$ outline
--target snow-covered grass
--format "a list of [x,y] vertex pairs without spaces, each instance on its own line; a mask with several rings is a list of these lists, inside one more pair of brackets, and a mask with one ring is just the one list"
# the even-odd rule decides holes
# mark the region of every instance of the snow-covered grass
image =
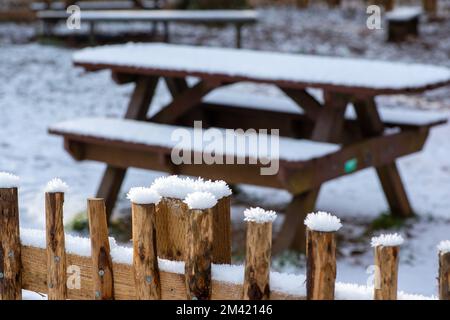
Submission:
[[58,178],[54,178],[48,182],[46,186],[44,191],[48,193],[66,193],[69,189],[68,185],[65,182]]
[[373,247],[382,246],[386,247],[393,246],[399,246],[403,244],[404,240],[402,236],[396,233],[394,234],[382,234],[378,236],[371,239],[371,246]]
[[185,202],[187,204],[189,209],[197,210],[201,210],[213,208],[217,203],[217,200],[213,194],[209,192],[201,191],[195,191],[197,192],[189,193],[184,200],[184,204]]
[[324,232],[334,232],[339,230],[342,226],[341,222],[339,218],[329,213],[318,211],[320,212],[308,214],[304,222],[305,224],[310,230]]
[[157,204],[161,201],[161,197],[158,193],[154,188],[142,187],[134,187],[129,190],[129,191],[127,195],[127,199],[136,204]]
[[245,210],[244,213],[244,221],[250,222],[263,223],[267,223],[272,222],[276,219],[277,215],[275,211],[269,210],[265,210],[259,207],[255,207],[257,208],[250,208]]

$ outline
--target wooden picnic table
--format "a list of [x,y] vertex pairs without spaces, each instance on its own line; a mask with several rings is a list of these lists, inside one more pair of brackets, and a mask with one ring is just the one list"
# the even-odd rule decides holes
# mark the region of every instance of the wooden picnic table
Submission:
[[[257,11],[253,10],[83,10],[81,13],[81,22],[89,24],[90,35],[91,41],[95,42],[95,27],[97,23],[108,22],[143,22],[162,23],[164,27],[164,42],[170,42],[170,32],[169,23],[175,23],[206,24],[233,24],[236,30],[236,47],[240,48],[242,44],[242,27],[247,24],[256,23],[259,18]],[[48,26],[67,19],[71,15],[65,11],[55,10],[44,10],[37,13],[37,17],[44,25],[43,29],[45,33],[49,33]]]
[[[225,180],[231,183],[251,183],[287,189],[293,195],[293,199],[286,211],[286,216],[280,232],[274,244],[274,250],[279,251],[288,247],[304,248],[304,231],[303,220],[306,214],[314,210],[321,184],[328,179],[369,167],[375,167],[392,213],[402,217],[412,216],[413,212],[399,174],[395,161],[398,157],[421,150],[431,126],[446,121],[420,121],[410,124],[399,121],[391,125],[398,128],[397,132],[385,133],[387,125],[380,116],[375,97],[380,95],[418,93],[450,84],[450,69],[426,65],[397,63],[231,49],[182,46],[163,44],[128,44],[84,49],[74,54],[74,64],[90,71],[111,70],[113,79],[119,84],[134,82],[135,87],[124,118],[175,125],[192,125],[193,121],[202,119],[211,125],[226,128],[279,128],[282,135],[341,145],[342,152],[334,156],[326,156],[323,162],[312,160],[314,170],[298,172],[288,170],[275,177],[257,177],[250,167],[240,170],[228,171]],[[277,105],[272,112],[246,107],[234,114],[236,108],[223,107],[210,112],[203,98],[216,89],[244,81],[276,85],[302,109],[304,115],[277,112]],[[129,159],[120,162],[118,153],[112,165],[108,166],[98,191],[98,196],[105,198],[109,208],[113,207],[125,175]],[[173,98],[172,102],[149,119],[147,115],[159,79],[164,79]],[[196,166],[193,170],[178,173],[194,173],[210,178],[218,178],[208,166]],[[357,155],[357,168],[340,168],[341,162],[347,165],[350,154]],[[325,101],[321,102],[305,89],[322,89]],[[356,114],[352,120],[345,117],[346,107],[352,103]],[[189,87],[186,77],[197,77],[200,81]],[[89,159],[90,155],[80,153],[78,159]],[[108,159],[107,154],[97,159]],[[70,152],[71,146],[65,145]]]

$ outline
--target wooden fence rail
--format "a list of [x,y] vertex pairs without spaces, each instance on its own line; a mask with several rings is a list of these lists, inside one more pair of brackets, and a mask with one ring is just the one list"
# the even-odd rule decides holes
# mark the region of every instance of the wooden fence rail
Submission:
[[[63,214],[64,193],[58,188],[45,192],[46,231],[19,229],[18,193],[16,186],[0,187],[0,300],[21,299],[21,289],[47,294],[49,299],[272,299],[333,299],[340,293],[336,286],[336,243],[335,234],[341,226],[340,219],[323,212],[309,214],[305,222],[307,229],[307,277],[297,276],[270,272],[272,232],[272,223],[277,213],[259,208],[247,209],[244,214],[247,225],[247,237],[245,266],[215,265],[212,260],[214,237],[213,216],[217,211],[217,201],[211,192],[190,192],[185,200],[187,210],[186,237],[186,252],[180,254],[186,261],[171,261],[158,258],[157,246],[158,232],[156,220],[159,204],[165,203],[153,188],[135,188],[128,193],[132,203],[133,248],[120,247],[108,235],[104,199],[88,199],[87,206],[91,239],[64,235]],[[397,279],[400,245],[403,240],[397,235],[384,235],[371,239],[375,250],[375,286],[373,290],[373,299],[397,299]],[[449,299],[450,267],[449,258],[450,242],[443,242],[439,248],[439,279],[441,299]]]

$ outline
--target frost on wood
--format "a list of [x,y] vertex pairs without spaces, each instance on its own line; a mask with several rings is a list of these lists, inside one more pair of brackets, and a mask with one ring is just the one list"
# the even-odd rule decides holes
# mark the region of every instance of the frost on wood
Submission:
[[199,191],[188,194],[184,200],[184,204],[185,203],[188,205],[189,209],[194,209],[200,210],[209,209],[213,207],[217,204],[217,200],[212,193],[208,192],[204,192]]
[[335,216],[329,213],[325,212],[318,211],[320,212],[308,214],[304,222],[307,227],[312,231],[327,232],[334,232],[339,230],[342,226],[340,219]]
[[257,208],[250,208],[245,210],[244,213],[244,217],[245,215],[244,221],[250,222],[263,223],[273,222],[276,219],[277,215],[275,211],[267,210],[265,210],[259,207],[255,207]]
[[0,188],[10,188],[19,187],[20,178],[17,176],[7,172],[0,172]]
[[401,235],[400,235],[396,233],[394,234],[383,234],[379,236],[371,238],[371,245],[372,247],[383,246],[399,246],[403,244],[404,240]]
[[152,186],[162,197],[181,199],[184,199],[188,194],[195,191],[193,180],[189,179],[183,179],[175,175],[170,176],[157,178],[153,183]]
[[195,185],[194,186],[197,191],[204,191],[212,193],[215,197],[215,198],[219,200],[232,194],[231,190],[226,182],[222,180],[214,181],[209,180],[205,181],[203,179],[199,178],[199,179],[195,181]]
[[439,243],[437,247],[439,252],[439,253],[443,254],[448,253],[450,253],[450,240],[444,240]]
[[45,188],[45,192],[50,193],[57,193],[59,192],[64,193],[68,191],[68,186],[65,182],[58,178],[54,178],[48,182]]
[[136,204],[158,204],[161,199],[161,197],[158,193],[154,188],[142,187],[135,187],[130,189],[127,195],[127,199]]

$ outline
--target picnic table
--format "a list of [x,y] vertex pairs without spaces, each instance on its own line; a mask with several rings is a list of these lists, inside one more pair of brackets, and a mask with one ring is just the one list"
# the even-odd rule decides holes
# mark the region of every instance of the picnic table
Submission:
[[69,4],[74,4],[78,6],[83,10],[112,10],[135,9],[141,7],[144,9],[155,9],[161,7],[160,1],[154,0],[144,0],[139,2],[131,0],[120,0],[118,1],[52,1],[51,3],[41,2],[34,2],[30,4],[30,9],[34,11],[51,10],[66,10]]
[[[409,64],[231,49],[182,46],[163,44],[127,44],[84,49],[74,54],[74,64],[88,71],[111,70],[113,78],[117,84],[136,83],[124,119],[73,120],[51,127],[49,132],[64,136],[66,149],[76,160],[94,160],[108,163],[107,168],[98,191],[98,196],[105,198],[109,209],[114,205],[127,168],[134,167],[226,180],[230,183],[245,183],[287,189],[293,196],[280,232],[274,243],[274,252],[290,247],[304,249],[304,219],[306,214],[314,210],[321,183],[371,167],[375,168],[393,215],[410,217],[413,213],[396,165],[396,159],[421,150],[432,126],[447,122],[445,116],[420,111],[398,112],[378,109],[375,97],[382,95],[418,93],[450,84],[450,70],[442,67],[414,64]],[[280,129],[280,172],[275,176],[261,176],[257,165],[174,165],[169,158],[172,146],[168,141],[168,132],[180,126],[192,126],[194,120],[204,120],[203,126],[225,128]],[[227,86],[243,81],[276,85],[290,98],[289,106],[276,103],[254,95],[241,99],[223,93]],[[168,105],[149,118],[148,112],[159,78],[164,80],[173,98]],[[323,91],[323,102],[310,93],[311,88]],[[198,83],[188,85],[187,77],[197,77]],[[349,104],[354,106],[354,114],[346,111]],[[266,106],[259,108],[254,104],[266,101]],[[298,112],[292,111],[292,105],[297,106]],[[252,154],[243,154],[248,159]]]
[[[235,44],[238,49],[242,44],[242,29],[244,25],[258,22],[258,13],[253,10],[83,10],[81,13],[81,21],[89,24],[89,33],[92,42],[95,42],[95,27],[97,23],[112,22],[143,22],[162,23],[164,27],[164,42],[170,42],[170,23],[213,24],[229,24],[234,25],[236,32]],[[48,26],[53,25],[58,22],[67,20],[70,14],[64,11],[56,10],[44,10],[37,13],[37,18],[44,24],[43,31],[46,35],[50,34]]]

